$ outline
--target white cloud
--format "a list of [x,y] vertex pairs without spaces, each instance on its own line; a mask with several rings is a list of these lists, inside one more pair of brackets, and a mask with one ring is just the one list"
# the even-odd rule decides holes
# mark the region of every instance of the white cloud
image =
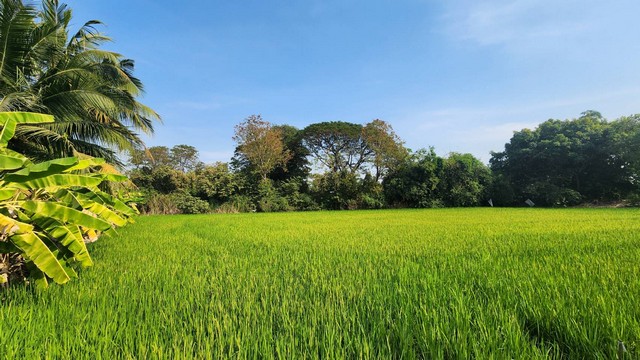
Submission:
[[449,2],[444,6],[448,9],[443,19],[446,31],[458,40],[467,41],[482,46],[494,45],[503,46],[509,50],[527,52],[549,50],[556,50],[565,44],[585,37],[601,25],[598,12],[593,10],[600,6],[600,2],[593,0],[561,0],[482,0],[478,1],[465,0]]

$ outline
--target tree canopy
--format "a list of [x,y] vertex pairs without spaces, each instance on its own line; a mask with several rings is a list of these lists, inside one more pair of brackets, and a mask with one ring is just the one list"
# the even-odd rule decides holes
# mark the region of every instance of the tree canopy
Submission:
[[551,119],[542,123],[534,130],[525,129],[515,133],[503,152],[493,153],[490,162],[494,173],[507,179],[514,192],[515,202],[521,202],[528,198],[541,205],[573,205],[583,201],[604,200],[619,200],[638,190],[638,173],[637,160],[640,156],[640,147],[636,146],[640,125],[637,117],[626,117],[610,122],[606,121],[597,111],[586,111],[579,118],[570,120],[559,120]]

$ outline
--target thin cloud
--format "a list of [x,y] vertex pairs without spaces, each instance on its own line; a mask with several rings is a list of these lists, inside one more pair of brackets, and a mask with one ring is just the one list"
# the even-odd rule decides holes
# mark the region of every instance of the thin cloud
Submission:
[[474,43],[480,46],[488,46],[492,45],[503,46],[509,50],[524,51],[540,51],[546,49],[556,49],[562,44],[578,39],[591,33],[601,22],[592,6],[598,3],[592,0],[579,1],[573,0],[562,1],[546,0],[486,0],[482,1],[464,1],[447,4],[448,10],[443,18],[445,22],[447,31],[455,38],[459,40]]

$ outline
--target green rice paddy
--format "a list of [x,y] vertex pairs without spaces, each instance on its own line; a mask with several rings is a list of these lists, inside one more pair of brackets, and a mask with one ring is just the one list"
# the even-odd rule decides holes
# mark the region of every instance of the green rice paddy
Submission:
[[640,211],[636,209],[436,209],[336,212],[140,217],[136,224],[120,230],[118,237],[101,239],[90,248],[96,265],[82,272],[79,280],[41,292],[21,285],[0,292],[0,358],[15,359],[49,358],[54,359],[216,359],[220,358],[339,359],[417,358],[428,359],[456,359],[617,358],[622,340],[627,359],[640,358]]

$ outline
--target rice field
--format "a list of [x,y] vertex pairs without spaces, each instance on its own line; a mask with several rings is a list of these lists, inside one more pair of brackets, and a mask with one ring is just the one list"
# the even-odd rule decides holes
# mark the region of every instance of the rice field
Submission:
[[113,238],[102,239],[90,248],[96,265],[82,272],[79,280],[41,292],[19,285],[0,292],[0,359],[217,359],[221,358],[300,359],[377,359],[381,358],[426,359],[527,359],[640,358],[640,209],[435,209],[431,210],[404,210],[143,217]]

